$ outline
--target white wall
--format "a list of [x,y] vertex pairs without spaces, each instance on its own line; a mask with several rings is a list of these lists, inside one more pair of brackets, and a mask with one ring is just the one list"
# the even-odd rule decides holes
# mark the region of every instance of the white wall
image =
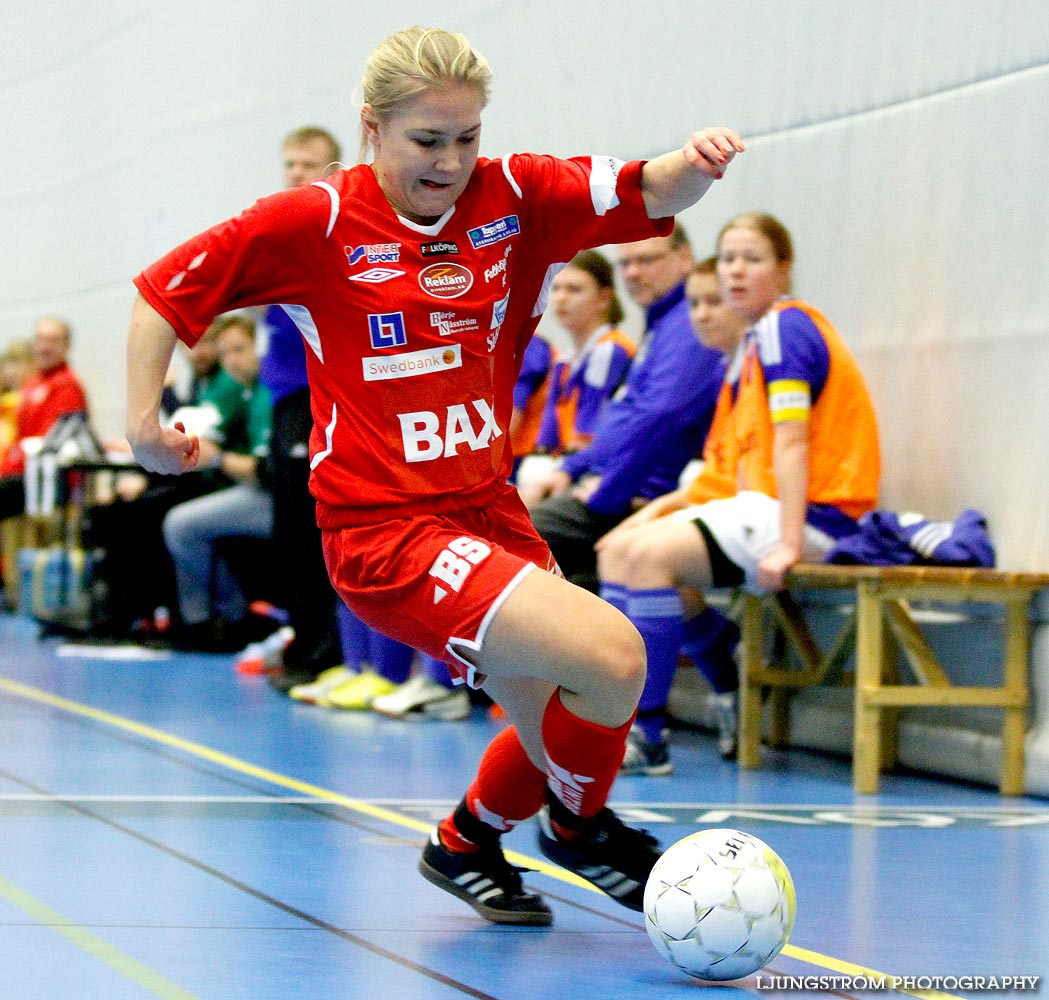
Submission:
[[330,126],[344,141],[350,161],[356,152],[354,87],[372,44],[403,25],[433,22],[467,33],[494,65],[496,94],[486,115],[483,151],[491,156],[515,150],[648,156],[679,145],[692,128],[731,124],[751,145],[704,201],[682,217],[702,253],[729,214],[752,207],[771,210],[792,228],[797,247],[796,289],[835,320],[868,373],[881,419],[885,460],[884,505],[950,518],[969,505],[987,513],[1003,567],[1049,569],[1049,391],[1049,230],[1045,189],[1049,154],[1049,6],[1042,0],[668,0],[646,7],[627,0],[449,0],[439,7],[414,0],[368,5],[358,2],[145,2],[45,0],[7,14],[0,38],[0,115],[4,136],[0,177],[0,343],[27,334],[35,317],[48,311],[68,315],[76,329],[74,362],[87,381],[99,427],[118,434],[123,424],[124,339],[134,273],[176,242],[279,186],[278,143],[283,133],[306,122]]

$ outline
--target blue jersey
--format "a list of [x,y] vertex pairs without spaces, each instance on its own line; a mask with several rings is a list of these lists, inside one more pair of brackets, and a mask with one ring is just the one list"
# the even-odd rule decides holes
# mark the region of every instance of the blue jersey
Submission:
[[605,325],[595,332],[576,356],[556,359],[550,374],[550,388],[540,426],[537,446],[545,452],[555,454],[578,451],[589,444],[603,412],[628,375],[637,347],[622,332]]
[[269,333],[267,352],[260,358],[260,380],[268,388],[274,404],[293,392],[308,387],[306,360],[304,343],[299,329],[281,306],[272,304],[266,308],[264,321]]
[[566,458],[562,467],[575,479],[590,473],[602,476],[600,485],[589,500],[588,507],[598,514],[619,515],[629,510],[633,498],[651,499],[674,490],[685,465],[702,451],[725,372],[722,354],[699,343],[692,329],[682,283],[646,310],[646,333],[622,393],[606,408],[590,446]]

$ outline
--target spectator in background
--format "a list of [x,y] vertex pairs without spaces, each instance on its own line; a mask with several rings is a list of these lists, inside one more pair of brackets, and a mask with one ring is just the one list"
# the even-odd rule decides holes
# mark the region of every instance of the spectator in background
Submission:
[[530,340],[525,349],[520,370],[514,385],[513,407],[509,428],[511,446],[514,457],[514,474],[522,460],[535,449],[544,408],[548,395],[551,370],[555,360],[555,352],[551,344],[537,332]]
[[623,318],[623,311],[615,292],[613,268],[607,258],[594,249],[580,252],[552,281],[550,305],[558,321],[573,339],[573,350],[565,356],[556,358],[550,374],[548,391],[533,454],[524,458],[516,481],[522,498],[529,508],[542,500],[543,489],[539,484],[553,468],[553,457],[575,452],[589,444],[598,421],[610,399],[625,381],[636,347],[632,339],[615,327]]
[[[314,500],[309,489],[310,466],[309,439],[313,424],[303,335],[295,318],[304,321],[292,305],[292,314],[279,304],[266,307],[262,323],[266,344],[261,360],[260,379],[269,391],[273,404],[269,465],[269,476],[273,505],[273,538],[275,559],[281,568],[279,601],[287,611],[294,638],[282,653],[278,671],[269,674],[269,684],[284,695],[294,686],[312,684],[324,672],[332,670],[343,663],[336,613],[337,599],[324,562]],[[285,188],[316,181],[337,169],[341,155],[340,145],[328,130],[308,126],[289,133],[281,143]]]
[[34,371],[30,341],[17,341],[10,344],[0,358],[0,469],[4,466],[8,450],[14,445],[18,436],[18,427],[17,418],[24,386]]
[[[712,690],[707,702],[714,719],[719,751],[726,759],[734,754],[736,745],[738,673],[735,656],[739,640],[739,627],[714,607],[704,607],[701,595],[684,591],[681,602],[703,609],[690,625],[685,650]],[[676,657],[657,656],[649,665],[635,725],[619,774],[669,774],[672,768],[664,734],[669,694],[678,662]],[[719,351],[730,364],[746,332],[746,322],[724,302],[719,287],[714,256],[695,265],[687,278],[685,287],[691,323],[701,344]],[[602,575],[601,596],[617,607],[643,619],[646,608],[629,606],[629,594],[621,584],[606,578],[609,562],[598,554]],[[706,456],[721,456],[727,410],[717,409],[705,448]],[[718,467],[714,458],[708,476]],[[599,553],[606,543],[602,540],[597,546]]]
[[35,371],[24,383],[17,413],[15,437],[7,451],[0,469],[0,519],[21,514],[25,506],[24,478],[25,460],[22,441],[45,436],[57,419],[65,414],[89,411],[87,397],[80,381],[67,363],[72,340],[72,329],[66,321],[55,317],[43,317],[35,323],[31,344],[32,358]]
[[685,230],[677,222],[669,236],[658,236],[618,247],[618,263],[629,294],[645,310],[646,330],[622,392],[609,404],[589,446],[569,456],[538,484],[539,502],[531,508],[532,521],[568,579],[596,593],[598,586],[594,542],[640,505],[675,488],[685,464],[702,450],[724,372],[720,354],[699,344],[691,330],[684,294],[684,280],[694,261]]
[[161,401],[161,409],[169,417],[173,416],[180,407],[197,405],[220,369],[216,328],[211,328],[191,349],[184,349],[188,369],[183,373],[179,372],[173,364],[169,372],[169,379],[164,388]]
[[553,280],[551,288],[551,306],[558,321],[571,336],[573,349],[571,353],[556,360],[537,443],[538,449],[552,455],[570,454],[587,447],[607,403],[625,381],[637,349],[634,341],[616,326],[624,319],[623,310],[615,291],[613,267],[606,257],[596,250],[585,250],[578,254]]
[[[788,230],[769,214],[754,211],[735,217],[722,229],[718,241],[717,271],[722,298],[749,328],[729,368],[699,476],[688,486],[655,500],[620,525],[598,544],[604,597],[625,612],[644,638],[649,669],[641,704],[664,705],[679,651],[711,640],[701,593],[713,587],[745,587],[758,593],[780,589],[788,569],[803,558],[818,562],[838,538],[858,531],[856,519],[876,506],[880,465],[876,419],[863,376],[843,340],[826,318],[802,300],[788,298],[794,252]],[[624,764],[634,773],[668,773],[670,757],[657,729],[632,729]]]
[[[116,637],[166,644],[182,638],[177,634],[154,634],[156,614],[178,606],[178,593],[174,566],[161,529],[165,518],[173,508],[233,485],[233,480],[218,468],[202,467],[189,475],[173,476],[131,471],[119,474],[112,498],[86,508],[83,530],[84,545],[103,553],[95,572],[105,596],[100,605],[98,630]],[[192,378],[186,396],[175,395],[170,379],[164,387],[162,417],[169,424],[177,413],[188,430],[197,434],[218,433],[224,414],[234,413],[244,388],[220,369],[218,346],[219,331],[232,321],[253,329],[253,321],[248,314],[231,314],[212,323],[189,353]],[[153,567],[147,577],[140,573],[143,562]],[[225,650],[232,636],[217,644]]]
[[268,452],[272,407],[268,391],[259,378],[259,362],[255,347],[255,322],[249,315],[235,313],[220,318],[214,325],[221,370],[203,395],[203,403],[214,407],[218,419],[214,430],[202,433],[200,465],[223,476],[225,487],[172,507],[163,520],[163,535],[175,569],[180,624],[174,640],[180,648],[213,652],[232,652],[258,636],[249,633],[247,603],[238,583],[217,547],[220,540],[235,537],[269,538],[273,527],[273,502],[270,493],[259,483],[259,466]]

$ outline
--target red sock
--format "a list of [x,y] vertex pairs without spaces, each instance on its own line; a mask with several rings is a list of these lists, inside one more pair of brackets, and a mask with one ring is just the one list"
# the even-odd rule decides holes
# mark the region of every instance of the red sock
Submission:
[[582,719],[571,712],[562,704],[559,689],[550,699],[543,718],[542,732],[548,767],[547,787],[569,813],[584,819],[595,815],[603,808],[624,756],[626,738],[634,718],[615,728],[610,728]]
[[461,807],[439,825],[441,840],[451,851],[468,852],[478,849],[478,840],[493,840],[539,810],[545,802],[546,774],[534,765],[518,739],[515,727],[511,726],[501,731],[491,742],[483,754],[476,777],[467,792],[464,800],[469,813],[465,816]]

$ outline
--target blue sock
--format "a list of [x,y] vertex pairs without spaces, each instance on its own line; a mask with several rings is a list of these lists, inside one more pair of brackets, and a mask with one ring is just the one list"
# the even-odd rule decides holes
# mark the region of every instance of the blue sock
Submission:
[[444,661],[438,660],[428,655],[424,655],[422,663],[423,670],[430,679],[451,690],[455,687],[452,681],[450,672],[448,666]]
[[697,616],[684,622],[682,650],[693,662],[717,694],[738,690],[738,670],[734,655],[740,639],[740,632],[736,624],[715,608],[707,607]]
[[391,639],[370,628],[368,638],[369,658],[376,672],[384,678],[395,684],[400,684],[406,681],[410,672],[414,651],[411,647]]
[[623,585],[612,583],[602,582],[600,586],[599,596],[618,610],[625,614],[627,609],[627,604],[629,595],[629,591]]
[[360,672],[368,658],[368,628],[346,605],[339,601],[336,608],[338,629],[343,662],[346,667],[355,672]]
[[629,590],[627,604],[627,615],[640,633],[644,641],[647,655],[647,677],[639,705],[637,723],[649,742],[661,742],[666,718],[666,705],[677,665],[682,642],[683,618],[680,596],[675,588],[658,588],[645,590]]

